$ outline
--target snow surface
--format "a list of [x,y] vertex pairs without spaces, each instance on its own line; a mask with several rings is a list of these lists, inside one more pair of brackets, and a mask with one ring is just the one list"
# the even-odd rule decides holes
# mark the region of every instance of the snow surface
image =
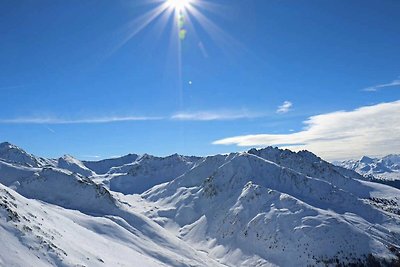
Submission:
[[66,209],[35,200],[29,200],[10,189],[0,185],[0,234],[1,238],[0,261],[0,266],[183,266],[223,266],[217,262],[196,251],[183,242],[143,216],[136,215],[136,220],[127,221],[120,217],[108,215],[100,216],[91,216],[75,211]]
[[365,265],[384,264],[393,265],[399,261],[400,233],[400,190],[370,181],[353,171],[335,166],[306,151],[296,153],[271,147],[259,150],[253,149],[245,153],[235,153],[205,157],[188,157],[175,154],[165,158],[146,155],[131,154],[123,157],[95,162],[82,162],[68,155],[56,160],[36,157],[9,143],[2,143],[0,150],[0,266],[308,266],[334,266],[338,264],[360,264]]

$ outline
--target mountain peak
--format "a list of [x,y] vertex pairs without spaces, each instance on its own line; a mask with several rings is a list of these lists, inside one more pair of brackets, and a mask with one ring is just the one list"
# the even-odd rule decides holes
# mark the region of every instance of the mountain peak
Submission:
[[22,149],[17,146],[12,144],[8,142],[4,142],[0,144],[0,159],[1,159],[7,162],[20,164],[22,165],[34,167],[38,167],[39,165],[39,160],[37,159],[32,155],[26,152]]
[[58,167],[69,170],[69,171],[80,174],[87,177],[91,176],[95,173],[94,172],[86,167],[82,162],[70,155],[67,154],[62,157],[58,159]]
[[59,159],[67,161],[73,163],[77,163],[78,161],[81,165],[82,164],[80,160],[73,156],[69,154],[66,154],[64,155],[60,158]]
[[367,163],[368,164],[373,162],[373,159],[367,156],[363,156],[360,160],[360,162],[365,163]]
[[12,144],[9,142],[3,142],[1,143],[0,144],[0,150],[7,149],[11,149],[11,148],[23,150],[17,146]]

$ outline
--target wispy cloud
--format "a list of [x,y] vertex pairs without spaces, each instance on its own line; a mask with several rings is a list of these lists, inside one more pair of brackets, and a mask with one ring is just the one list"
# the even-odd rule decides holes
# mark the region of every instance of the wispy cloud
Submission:
[[4,119],[0,119],[0,123],[5,124],[99,124],[119,122],[140,121],[158,120],[162,120],[162,117],[153,117],[131,116],[123,116],[121,117],[115,116],[111,117],[105,117],[87,118],[69,119],[53,117],[28,117],[22,118]]
[[289,101],[284,101],[282,105],[280,105],[276,111],[276,113],[281,114],[282,114],[286,113],[290,111],[293,105],[293,103]]
[[218,121],[231,120],[250,119],[257,118],[265,116],[265,114],[259,113],[250,112],[246,110],[241,110],[239,111],[209,111],[187,112],[183,112],[177,113],[171,116],[171,120],[192,121]]
[[[185,112],[179,112],[169,116],[156,116],[152,117],[144,116],[119,116],[97,117],[71,118],[73,119],[68,118],[49,116],[22,117],[14,118],[0,118],[0,124],[41,124],[45,125],[68,124],[100,124],[120,122],[139,121],[172,120],[187,121],[213,121],[236,120],[257,118],[266,116],[265,114],[252,112],[246,110],[232,111],[228,111],[207,111]],[[51,131],[48,126],[45,127]]]
[[394,87],[400,87],[400,80],[398,79],[396,79],[391,82],[382,84],[375,85],[370,87],[364,88],[363,91],[372,92],[374,92],[385,88]]
[[366,155],[383,155],[393,153],[398,153],[400,150],[400,100],[394,102],[377,104],[372,106],[366,106],[350,111],[339,111],[310,117],[305,123],[306,127],[302,131],[285,134],[259,134],[239,136],[221,139],[212,143],[219,145],[236,145],[244,147],[278,145],[276,146],[287,147],[294,150],[306,149],[314,152],[328,159],[341,159],[356,158]]

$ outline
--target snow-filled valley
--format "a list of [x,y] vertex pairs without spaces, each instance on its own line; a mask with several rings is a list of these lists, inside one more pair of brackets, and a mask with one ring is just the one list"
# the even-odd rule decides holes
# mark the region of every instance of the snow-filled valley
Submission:
[[310,152],[302,151],[297,153],[270,147],[246,152],[204,157],[173,155],[166,157],[130,154],[123,157],[98,161],[81,161],[68,155],[55,160],[37,157],[10,143],[1,143],[0,151],[0,266],[247,266],[398,266],[400,262],[400,191],[393,187],[369,181],[355,171],[330,164]]

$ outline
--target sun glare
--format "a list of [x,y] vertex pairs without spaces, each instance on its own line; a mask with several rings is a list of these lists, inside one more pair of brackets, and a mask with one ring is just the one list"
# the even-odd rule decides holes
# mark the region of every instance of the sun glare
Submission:
[[188,8],[193,0],[166,0],[169,7],[170,7],[177,11],[182,11]]

